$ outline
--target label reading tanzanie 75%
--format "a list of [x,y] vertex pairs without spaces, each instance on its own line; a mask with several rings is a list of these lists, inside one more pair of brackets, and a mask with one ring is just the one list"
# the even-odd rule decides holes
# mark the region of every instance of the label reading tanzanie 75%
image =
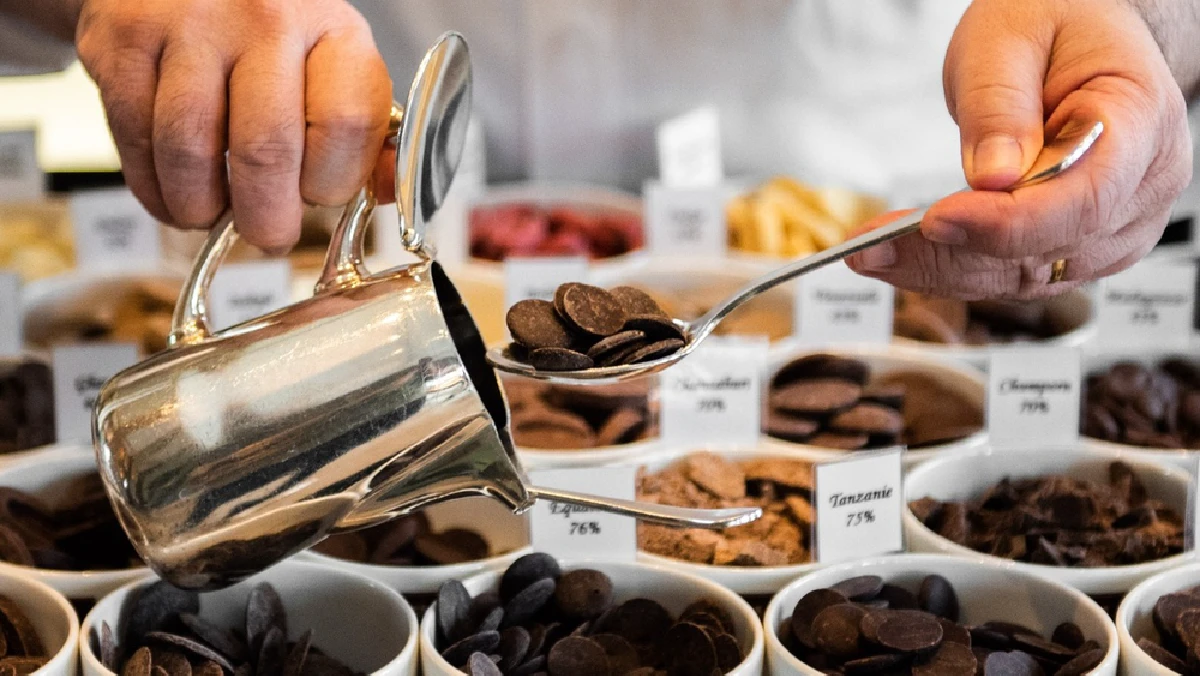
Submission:
[[1077,441],[1079,434],[1081,383],[1081,362],[1079,350],[1072,348],[1038,347],[997,347],[991,351],[987,405],[987,421],[990,440],[994,448],[1033,449],[1056,445],[1069,445]]
[[[636,558],[636,521],[631,518],[584,507],[547,500],[538,500],[530,511],[532,549],[559,557],[583,560],[632,561]],[[632,466],[615,467],[593,467],[530,471],[530,480],[535,485],[547,488],[583,492],[615,499],[634,500],[636,467]]]
[[904,507],[902,480],[902,449],[897,448],[874,452],[860,452],[845,460],[822,463],[814,467],[815,483],[813,505],[816,511],[815,538],[816,561],[823,564],[838,562],[903,550],[901,517]]
[[887,283],[854,273],[845,263],[838,262],[812,272],[802,277],[797,283],[795,318],[795,333],[797,341],[812,346],[853,343],[868,344],[885,344],[890,342],[893,328],[894,288]]
[[669,443],[682,445],[701,444],[754,445],[759,437],[761,425],[762,374],[765,368],[768,344],[766,338],[710,337],[688,357],[660,374],[660,396],[662,437]]
[[1124,271],[1102,281],[1098,292],[1096,314],[1098,339],[1104,347],[1123,350],[1144,348],[1186,349],[1191,339],[1193,315],[1195,308],[1196,280],[1197,271],[1194,263],[1179,263],[1157,260],[1141,262]]

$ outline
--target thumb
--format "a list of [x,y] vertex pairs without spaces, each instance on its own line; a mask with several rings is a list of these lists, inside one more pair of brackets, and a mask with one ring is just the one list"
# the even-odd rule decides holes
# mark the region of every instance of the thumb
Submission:
[[959,126],[963,168],[968,184],[975,190],[1002,190],[1017,181],[1033,163],[1043,144],[1043,84],[1054,36],[1053,22],[1013,3],[1002,2],[976,2],[968,9],[956,30],[947,53],[943,71],[943,80],[949,112]]

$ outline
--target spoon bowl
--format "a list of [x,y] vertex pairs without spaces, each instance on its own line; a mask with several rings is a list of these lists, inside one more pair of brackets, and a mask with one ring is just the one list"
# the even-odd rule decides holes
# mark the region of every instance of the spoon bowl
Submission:
[[[642,377],[665,370],[690,354],[711,334],[720,322],[742,304],[774,287],[841,260],[852,254],[900,237],[918,232],[927,208],[899,215],[891,222],[821,252],[798,260],[754,280],[711,309],[704,315],[691,322],[672,320],[684,333],[686,344],[674,353],[655,359],[633,364],[558,371],[540,370],[531,365],[513,358],[506,347],[491,348],[487,354],[488,361],[499,371],[560,384],[592,383],[601,384]],[[1031,169],[1025,176],[1006,190],[1010,192],[1046,181],[1057,176],[1078,162],[1098,140],[1104,129],[1103,122],[1096,121],[1082,136],[1058,140],[1044,147]]]

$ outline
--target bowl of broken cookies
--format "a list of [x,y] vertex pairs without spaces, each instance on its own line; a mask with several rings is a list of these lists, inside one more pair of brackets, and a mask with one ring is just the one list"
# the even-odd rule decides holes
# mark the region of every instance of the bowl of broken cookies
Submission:
[[1117,672],[1118,642],[1113,623],[1098,604],[1074,588],[1000,562],[924,554],[898,554],[829,566],[793,581],[772,600],[763,618],[768,667],[770,676],[818,676],[828,674],[1005,675],[1113,676]]
[[320,542],[311,549],[312,560],[327,566],[367,576],[401,592],[418,610],[432,602],[432,596],[446,579],[460,579],[491,570],[502,569],[529,549],[528,516],[514,514],[498,501],[483,497],[463,497],[431,505],[421,510],[365,529],[335,534]]
[[763,430],[770,447],[792,449],[815,461],[836,459],[848,453],[904,445],[906,466],[921,462],[941,452],[957,452],[982,446],[987,440],[984,425],[986,382],[982,372],[964,363],[890,346],[872,347],[866,346],[819,350],[782,345],[772,350],[763,417]]
[[1187,471],[1131,454],[1106,451],[1081,442],[1067,447],[1030,450],[984,450],[935,458],[910,471],[905,480],[905,498],[910,502],[903,518],[908,551],[945,553],[964,557],[998,559],[1077,588],[1107,605],[1150,576],[1186,563],[1185,540],[1191,478]]
[[129,584],[102,599],[83,621],[79,641],[84,676],[161,676],[160,669],[169,675],[220,676],[251,674],[266,676],[353,676],[373,673],[380,676],[414,676],[417,671],[418,620],[412,608],[397,591],[359,574],[290,559],[227,588],[203,593],[181,589],[151,576]]
[[29,576],[46,584],[64,595],[84,611],[92,601],[131,581],[144,576],[147,570],[121,527],[103,488],[91,449],[66,446],[29,452],[0,469],[0,571]]
[[528,470],[603,465],[644,457],[660,448],[656,378],[644,378],[602,385],[574,385],[552,384],[528,378],[505,376],[500,379],[510,407],[510,431],[523,464]]
[[720,530],[693,528],[681,529],[646,523],[638,523],[639,560],[704,577],[747,597],[753,605],[765,606],[771,595],[799,575],[816,568],[812,554],[812,531],[815,515],[810,502],[813,484],[812,462],[801,454],[780,449],[742,448],[673,450],[638,463],[636,498],[652,503],[701,508],[761,506],[764,516],[749,524]]

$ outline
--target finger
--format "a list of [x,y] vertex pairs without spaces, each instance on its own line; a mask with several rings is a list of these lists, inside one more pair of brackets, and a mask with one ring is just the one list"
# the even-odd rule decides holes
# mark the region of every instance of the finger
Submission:
[[968,8],[955,32],[944,63],[943,76],[948,108],[960,129],[963,168],[969,185],[976,190],[998,190],[1009,186],[1023,175],[1041,148],[1043,137],[1042,87],[1054,39],[1054,26],[1023,6],[1012,3],[977,3]]
[[224,154],[226,142],[226,86],[228,74],[226,64],[214,47],[201,40],[182,44],[177,42],[167,45],[160,63],[160,77],[155,100],[153,137],[155,166],[163,200],[174,224],[192,227],[210,227],[227,205],[228,196]]
[[391,203],[395,201],[395,179],[396,173],[395,168],[397,152],[395,146],[390,143],[385,143],[383,149],[379,152],[372,178],[377,201],[381,204]]
[[1134,195],[1145,178],[1152,156],[1136,130],[1138,122],[1114,106],[1103,105],[1102,98],[1093,92],[1081,92],[1074,96],[1074,119],[1059,132],[1070,143],[1099,120],[1105,123],[1105,132],[1086,155],[1067,171],[1051,180],[1011,192],[965,191],[949,196],[931,207],[922,224],[922,231],[930,240],[959,245],[975,252],[1006,258],[1039,256],[1064,247],[1077,246],[1090,238],[1106,236],[1127,222]]
[[1136,220],[1117,231],[1111,237],[1097,240],[1088,247],[1077,253],[1063,257],[1068,263],[1065,279],[1090,281],[1111,275],[1126,269],[1143,258],[1153,249],[1160,238],[1171,213],[1167,210]]
[[261,45],[243,54],[233,66],[229,87],[229,165],[232,207],[238,230],[251,244],[268,251],[277,252],[289,249],[298,240],[302,211],[299,183],[304,144],[304,44],[283,37],[278,43]]
[[330,206],[347,202],[365,183],[375,165],[388,127],[392,91],[386,68],[364,23],[360,28],[356,26],[323,36],[309,53],[306,66],[305,112],[306,116],[305,149],[300,181],[301,195],[307,202]]
[[1019,284],[1018,262],[995,258],[966,251],[961,248],[929,241],[916,234],[886,242],[847,258],[847,264],[855,271],[909,290],[936,295],[969,299],[1004,295],[1012,292]]
[[144,35],[132,42],[119,42],[115,45],[101,33],[81,38],[78,47],[81,60],[98,86],[106,116],[120,160],[121,170],[126,184],[150,214],[160,221],[170,222],[171,218],[161,194],[154,163],[152,138],[153,118],[162,42],[161,36]]

